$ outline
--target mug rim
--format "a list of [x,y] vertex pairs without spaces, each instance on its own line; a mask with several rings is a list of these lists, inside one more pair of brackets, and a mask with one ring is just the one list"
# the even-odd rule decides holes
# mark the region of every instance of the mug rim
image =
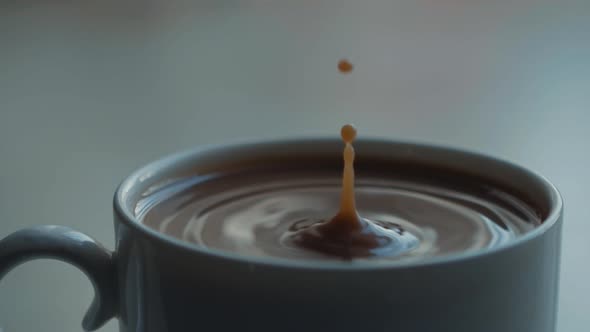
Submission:
[[355,263],[335,261],[293,260],[272,257],[247,255],[196,245],[160,232],[143,224],[133,213],[134,206],[127,206],[128,198],[133,188],[141,188],[142,183],[165,171],[169,171],[191,160],[198,159],[198,156],[212,151],[221,151],[226,149],[276,145],[287,145],[305,142],[341,143],[341,140],[330,137],[317,137],[312,137],[254,140],[236,143],[208,144],[185,150],[169,155],[148,163],[132,172],[120,183],[115,192],[113,202],[114,211],[125,225],[153,240],[193,254],[210,256],[231,262],[290,268],[301,268],[319,270],[347,270],[351,271],[412,268],[460,262],[501,253],[525,245],[544,234],[562,221],[563,207],[563,200],[559,191],[547,178],[532,170],[506,160],[477,152],[441,145],[377,138],[362,138],[355,141],[364,144],[386,144],[399,146],[411,149],[422,149],[445,153],[453,153],[499,165],[527,173],[544,188],[551,197],[549,211],[540,225],[507,243],[491,248],[486,248],[425,258],[394,261],[376,264],[370,261],[360,261]]

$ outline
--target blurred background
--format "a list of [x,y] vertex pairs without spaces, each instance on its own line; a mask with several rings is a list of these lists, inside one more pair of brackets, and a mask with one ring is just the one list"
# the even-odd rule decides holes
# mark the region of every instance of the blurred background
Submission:
[[[381,0],[144,0],[4,1],[0,5],[0,238],[22,227],[49,223],[69,226],[90,234],[110,248],[114,248],[111,199],[118,182],[138,166],[172,152],[202,144],[299,135],[337,135],[341,124],[354,121],[362,135],[449,145],[490,154],[522,164],[546,175],[562,191],[566,204],[558,332],[587,331],[590,321],[590,212],[588,204],[590,154],[590,1],[504,0],[423,0],[403,1]],[[17,267],[0,284],[0,328],[4,331],[81,331],[80,322],[93,294],[89,281],[76,269],[61,262],[40,260]],[[339,58],[348,58],[356,68],[346,77],[335,70]],[[113,320],[99,331],[114,332],[118,326]]]

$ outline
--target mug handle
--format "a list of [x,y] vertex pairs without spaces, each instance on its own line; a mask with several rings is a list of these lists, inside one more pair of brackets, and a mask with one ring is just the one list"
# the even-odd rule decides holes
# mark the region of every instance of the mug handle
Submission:
[[99,243],[88,236],[67,227],[47,225],[34,227],[20,230],[6,237],[0,241],[0,280],[13,268],[23,262],[39,258],[52,258],[64,261],[77,267],[87,275],[93,284],[95,295],[94,299],[83,320],[82,325],[85,331],[94,331],[116,315],[117,307],[117,296],[115,266],[113,253],[106,249]]

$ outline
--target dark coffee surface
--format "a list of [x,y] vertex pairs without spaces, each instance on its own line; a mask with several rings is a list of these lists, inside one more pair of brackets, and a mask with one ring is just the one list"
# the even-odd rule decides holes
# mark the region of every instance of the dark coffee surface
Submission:
[[264,167],[223,174],[214,174],[171,180],[148,190],[136,206],[136,215],[146,225],[163,233],[197,245],[247,256],[266,256],[288,259],[323,260],[343,259],[348,260],[368,259],[378,262],[397,260],[411,260],[494,247],[504,244],[525,233],[540,224],[540,213],[514,195],[474,178],[464,177],[441,170],[399,166],[393,170],[385,163],[361,163],[357,170],[356,187],[356,202],[359,214],[377,228],[377,232],[394,232],[397,243],[393,246],[366,246],[365,253],[346,255],[331,255],[328,250],[318,250],[300,245],[297,235],[302,231],[331,219],[338,212],[341,184],[341,169],[329,164],[316,163],[316,168],[302,161],[299,167]]

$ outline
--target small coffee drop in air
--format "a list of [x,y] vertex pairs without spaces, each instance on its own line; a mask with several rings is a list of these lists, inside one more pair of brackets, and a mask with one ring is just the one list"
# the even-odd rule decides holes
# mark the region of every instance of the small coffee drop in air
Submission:
[[347,143],[352,143],[352,142],[356,137],[356,129],[353,125],[349,124],[345,125],[341,128],[341,136],[344,142]]
[[338,70],[342,73],[348,73],[352,71],[354,66],[347,60],[345,59],[343,59],[338,62]]

